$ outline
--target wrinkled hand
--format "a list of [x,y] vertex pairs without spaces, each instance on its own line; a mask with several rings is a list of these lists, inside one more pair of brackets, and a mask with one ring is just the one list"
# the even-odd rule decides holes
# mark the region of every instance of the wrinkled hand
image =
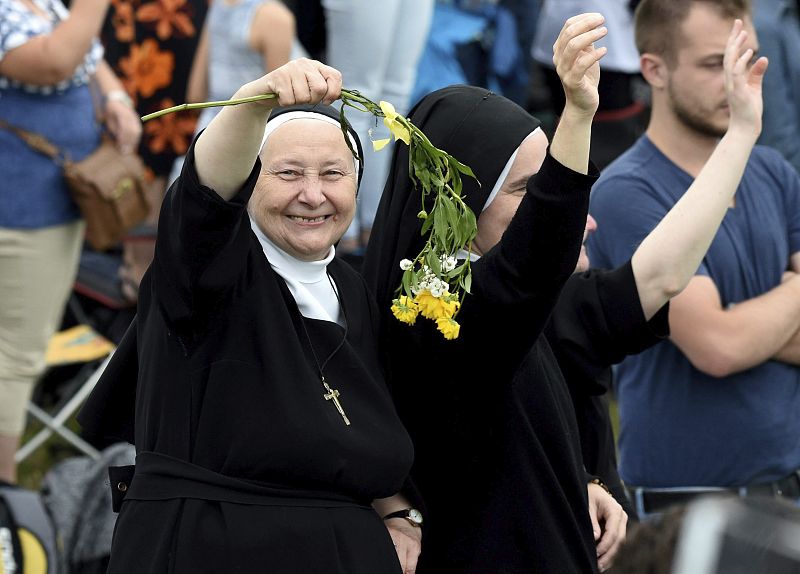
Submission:
[[604,17],[598,13],[586,13],[569,18],[565,23],[553,47],[553,62],[564,89],[568,109],[572,107],[584,114],[593,115],[599,104],[598,86],[600,75],[599,61],[607,51],[605,47],[595,48],[593,43],[607,35],[607,28],[603,27]]
[[384,521],[391,537],[394,545],[404,574],[415,574],[419,555],[421,551],[422,529],[411,525],[408,521],[403,518],[392,518]]
[[726,45],[723,62],[726,92],[731,115],[730,124],[732,128],[738,126],[755,131],[756,137],[761,133],[763,104],[762,97],[762,81],[768,65],[767,58],[761,57],[750,66],[754,53],[752,48],[743,49],[749,33],[744,30],[742,20],[736,19]]
[[628,516],[617,501],[599,485],[590,482],[588,486],[589,506],[589,512],[595,540],[598,560],[598,566],[601,572],[607,570],[611,565],[616,554],[625,538]]
[[259,103],[270,108],[300,104],[315,104],[319,103],[330,104],[339,97],[342,86],[342,77],[339,71],[318,61],[305,58],[300,58],[289,62],[267,74],[261,78],[243,87],[244,92],[237,95],[250,96],[271,93],[277,94],[276,98],[264,100]]
[[108,101],[105,107],[105,114],[106,126],[121,152],[126,154],[134,152],[138,147],[142,132],[142,122],[136,110],[123,102],[113,101]]

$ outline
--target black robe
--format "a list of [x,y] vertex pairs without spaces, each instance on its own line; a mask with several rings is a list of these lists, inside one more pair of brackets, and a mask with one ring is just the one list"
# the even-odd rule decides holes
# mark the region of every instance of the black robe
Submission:
[[[427,505],[419,574],[464,573],[596,572],[596,554],[587,503],[587,476],[582,465],[578,429],[569,392],[547,341],[540,336],[564,283],[572,273],[578,257],[588,206],[588,193],[596,175],[586,176],[570,171],[548,156],[538,174],[528,182],[527,192],[500,243],[473,264],[472,294],[467,297],[457,319],[462,326],[458,340],[446,341],[431,322],[420,317],[413,328],[400,323],[388,313],[400,275],[398,265],[401,258],[413,258],[419,248],[418,195],[406,185],[407,152],[398,145],[362,270],[377,296],[387,350],[386,361],[397,408],[416,445],[412,476]],[[479,188],[466,178],[463,183],[468,204],[478,214],[511,153],[538,124],[522,109],[485,90],[461,86],[433,92],[412,111],[411,119],[437,145],[471,167],[483,185]]]
[[593,270],[573,275],[567,282],[544,332],[557,359],[559,367],[568,385],[575,409],[581,440],[581,448],[584,464],[588,472],[601,478],[607,485],[618,502],[623,505],[630,518],[636,519],[635,509],[627,497],[617,470],[615,441],[608,411],[608,403],[603,394],[610,389],[612,376],[611,367],[629,355],[640,353],[669,335],[668,308],[666,303],[648,322],[643,313],[630,261],[613,271]]
[[[370,506],[372,499],[396,494],[405,480],[413,455],[411,443],[397,416],[383,380],[376,345],[377,311],[359,274],[335,258],[327,268],[339,291],[348,327],[346,340],[324,368],[325,379],[336,389],[352,425],[347,427],[332,403],[326,400],[312,349],[322,361],[341,341],[345,331],[337,324],[302,317],[283,279],[272,270],[249,223],[245,208],[261,168],[258,161],[242,190],[229,203],[198,183],[191,149],[182,176],[164,198],[154,263],[142,282],[136,323],[137,359],[122,355],[113,357],[120,365],[138,363],[138,380],[134,388],[119,381],[102,381],[81,416],[88,432],[100,436],[134,434],[138,464],[117,521],[109,573],[185,572],[356,573],[368,574],[401,572],[386,526]],[[134,422],[125,402],[135,395]],[[103,410],[104,399],[110,399],[111,410]],[[120,372],[113,364],[108,373]]]

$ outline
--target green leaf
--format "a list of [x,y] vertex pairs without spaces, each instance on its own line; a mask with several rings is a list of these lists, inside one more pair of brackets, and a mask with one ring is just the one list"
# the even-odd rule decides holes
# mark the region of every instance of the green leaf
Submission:
[[434,218],[429,215],[424,221],[421,232],[422,235],[425,235],[430,230],[433,225],[434,221]]
[[468,231],[469,237],[465,237],[465,244],[472,240],[475,236],[477,228],[476,217],[472,210],[465,206],[465,210],[462,216],[464,223],[464,229]]
[[[447,239],[448,231],[448,222],[446,210],[443,214],[440,210],[436,210],[432,217],[434,220],[434,231],[439,241],[444,243]],[[440,206],[448,201],[444,200],[437,202]]]
[[463,288],[467,293],[471,293],[471,289],[472,279],[471,273],[465,276],[461,284],[462,284]]
[[[473,172],[471,168],[455,159],[456,168],[458,171],[464,174],[477,180],[477,179]],[[479,183],[480,186],[480,182]]]
[[345,116],[345,107],[343,104],[340,109],[339,116],[340,125],[344,138],[346,144],[352,154],[359,162],[363,162],[362,158],[360,158],[357,152],[354,148],[351,142],[348,132],[347,125],[348,125]]
[[437,255],[433,252],[427,252],[425,259],[426,263],[430,268],[434,274],[438,276],[441,275],[441,265]]

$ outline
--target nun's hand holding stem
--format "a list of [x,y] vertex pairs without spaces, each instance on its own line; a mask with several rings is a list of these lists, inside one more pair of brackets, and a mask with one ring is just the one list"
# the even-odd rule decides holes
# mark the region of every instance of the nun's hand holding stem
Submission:
[[599,105],[598,87],[600,75],[599,61],[607,51],[605,47],[597,48],[593,44],[607,34],[607,28],[603,27],[604,17],[598,13],[586,13],[569,18],[565,23],[553,47],[553,62],[564,89],[566,100],[564,115],[575,114],[592,119]]
[[342,77],[339,71],[318,61],[305,58],[300,58],[289,62],[258,79],[243,86],[234,97],[239,98],[258,96],[265,94],[275,94],[274,98],[260,100],[256,103],[269,109],[280,106],[288,106],[298,104],[330,104],[340,97],[342,85]]

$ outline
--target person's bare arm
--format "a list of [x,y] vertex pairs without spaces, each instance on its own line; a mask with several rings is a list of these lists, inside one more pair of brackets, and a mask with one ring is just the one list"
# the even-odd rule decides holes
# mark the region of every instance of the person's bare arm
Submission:
[[191,71],[187,82],[186,101],[190,103],[197,103],[205,101],[208,97],[208,23],[206,22],[203,27],[194,56]]
[[742,21],[736,20],[729,38],[724,59],[726,91],[731,112],[729,128],[695,180],[682,197],[638,247],[632,258],[632,267],[644,315],[649,320],[666,302],[684,289],[696,272],[716,233],[731,203],[744,171],[751,151],[761,131],[762,101],[762,83],[767,66],[766,58],[760,58],[751,68],[747,67],[754,53],[750,49],[741,51],[747,34],[742,28]]
[[261,5],[257,11],[250,32],[250,45],[253,50],[262,54],[265,70],[274,70],[281,66],[289,61],[296,32],[296,24],[294,16],[290,10],[281,3],[269,2]]
[[273,107],[305,103],[330,103],[339,97],[341,89],[341,74],[335,69],[313,60],[303,58],[289,63],[252,82],[247,83],[234,94],[234,98],[244,98],[264,94],[276,94],[276,97],[252,103],[223,107],[195,142],[195,164],[200,183],[211,188],[224,200],[230,200],[239,190],[251,172],[260,149],[266,121]]
[[105,120],[105,124],[121,151],[127,153],[134,151],[138,145],[142,131],[142,122],[125,91],[123,86],[111,68],[105,61],[101,60],[98,66],[95,76],[100,93],[95,95],[100,97],[101,101],[97,102]]
[[723,308],[717,287],[709,277],[695,276],[689,283],[688,287],[671,302],[669,318],[671,331],[671,338],[697,369],[712,376],[723,377],[748,369],[770,359],[783,348],[800,328],[800,276],[795,276],[760,296],[737,304],[727,309]]
[[606,54],[606,48],[595,48],[593,43],[607,34],[607,29],[602,26],[604,19],[602,15],[597,13],[587,13],[575,16],[567,20],[554,45],[553,61],[565,91],[566,103],[551,143],[550,154],[560,163],[578,173],[587,174],[588,170],[592,120],[599,104],[598,86],[600,74],[599,60]]
[[[797,330],[789,340],[773,357],[773,359],[790,364],[800,366],[800,329]],[[790,258],[790,265],[791,271],[787,271],[784,275],[783,282],[790,280],[800,272],[800,253],[795,253]]]
[[0,61],[0,74],[27,84],[38,85],[54,85],[70,77],[89,51],[92,41],[99,33],[109,4],[109,0],[73,0],[71,7],[69,17],[57,24],[50,34],[38,36],[11,50]]
[[790,258],[789,269],[796,273],[800,273],[800,251],[791,255]]

